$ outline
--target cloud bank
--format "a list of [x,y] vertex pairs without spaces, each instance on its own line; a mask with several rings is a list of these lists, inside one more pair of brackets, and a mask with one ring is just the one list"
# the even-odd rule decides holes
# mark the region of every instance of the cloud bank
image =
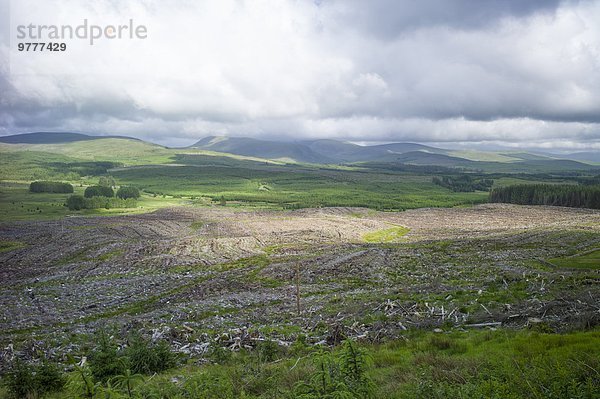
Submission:
[[[42,130],[132,135],[164,144],[185,145],[211,133],[295,140],[324,137],[361,141],[396,141],[481,143],[492,142],[503,145],[577,149],[600,148],[600,23],[600,1],[473,1],[323,0],[319,1],[249,0],[192,1],[188,0],[96,0],[21,0],[10,3],[9,19],[0,21],[0,134]],[[68,49],[63,53],[28,54],[16,51],[16,24],[79,24],[85,19],[99,25],[125,23],[131,18],[148,28],[147,40],[105,40],[92,46],[81,40],[67,40]],[[0,11],[8,8],[9,0],[0,0]]]

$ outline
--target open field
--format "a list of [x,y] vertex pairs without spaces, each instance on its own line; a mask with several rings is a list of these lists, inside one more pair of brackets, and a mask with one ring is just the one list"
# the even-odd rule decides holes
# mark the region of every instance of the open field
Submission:
[[238,167],[218,166],[193,166],[173,166],[134,168],[113,172],[116,179],[127,184],[136,184],[148,192],[167,193],[171,195],[194,196],[205,196],[217,199],[222,197],[228,201],[240,201],[248,203],[266,203],[289,208],[299,208],[329,206],[368,207],[378,209],[396,210],[435,206],[452,206],[485,202],[487,198],[487,192],[454,193],[433,184],[430,176],[411,174],[388,174],[339,170],[326,170],[310,168],[272,166],[252,169]]
[[[63,205],[70,194],[30,193],[28,184],[21,182],[2,181],[0,185],[0,220],[5,221],[28,220],[49,220],[75,216],[90,216],[94,215],[101,216],[144,213],[153,211],[161,208],[180,205],[191,202],[180,198],[156,196],[145,194],[138,200],[135,208],[91,209],[79,211],[71,211]],[[74,193],[82,195],[86,187],[74,185]]]

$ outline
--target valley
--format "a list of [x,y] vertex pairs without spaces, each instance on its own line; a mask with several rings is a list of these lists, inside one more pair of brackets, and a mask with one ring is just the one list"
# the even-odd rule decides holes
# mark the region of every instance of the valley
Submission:
[[[94,369],[100,352],[114,360],[107,367],[126,363],[135,341],[172,359],[135,389],[137,397],[281,397],[281,392],[295,398],[316,377],[315,362],[339,362],[356,343],[359,353],[369,353],[368,380],[377,382],[377,397],[430,397],[434,391],[450,396],[487,392],[487,377],[474,370],[487,370],[500,376],[499,388],[520,395],[530,390],[541,395],[557,376],[549,365],[566,359],[574,365],[558,381],[561,388],[574,378],[573,393],[594,392],[598,386],[597,365],[600,288],[600,209],[490,203],[490,190],[531,185],[561,198],[573,188],[586,185],[593,196],[599,169],[594,164],[540,157],[533,154],[460,153],[407,143],[362,148],[332,141],[267,146],[267,152],[225,153],[227,141],[211,138],[186,148],[168,148],[122,137],[96,138],[47,133],[0,145],[0,373],[13,379],[16,358],[33,368],[51,361],[69,380],[65,388],[48,398],[80,397],[79,378]],[[108,182],[107,190],[130,186],[141,195],[126,202],[84,199],[87,188]],[[344,158],[330,163],[299,162],[287,155],[314,153],[316,148],[329,157],[340,150]],[[515,385],[514,357],[540,381],[535,385]],[[65,206],[72,195],[98,205],[79,210]],[[67,192],[33,192],[28,185],[34,181],[48,181],[37,187],[59,187]],[[100,392],[108,392],[111,382],[95,375]],[[241,141],[243,149],[261,149],[254,141]],[[485,355],[491,350],[498,354],[493,360]],[[222,147],[206,149],[207,141]]]

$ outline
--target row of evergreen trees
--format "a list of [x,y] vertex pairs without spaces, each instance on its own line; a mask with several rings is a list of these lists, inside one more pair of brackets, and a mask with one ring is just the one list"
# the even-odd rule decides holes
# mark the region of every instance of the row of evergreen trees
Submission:
[[73,193],[74,190],[72,185],[68,183],[59,182],[53,181],[35,181],[30,184],[29,190],[33,193]]
[[459,175],[455,176],[432,177],[432,182],[437,185],[447,188],[455,192],[464,192],[487,191],[493,186],[494,181],[490,179],[474,179],[468,175]]
[[490,202],[496,202],[529,205],[546,205],[572,207],[579,207],[596,209],[600,209],[600,185],[582,185],[560,184],[556,185],[548,184],[532,184],[530,185],[517,185],[495,188],[490,192]]

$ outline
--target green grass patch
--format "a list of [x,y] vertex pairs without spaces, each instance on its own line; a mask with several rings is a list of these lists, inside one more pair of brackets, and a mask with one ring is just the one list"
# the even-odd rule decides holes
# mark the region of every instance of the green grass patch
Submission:
[[22,248],[26,246],[26,244],[21,242],[15,241],[8,241],[0,240],[0,253],[13,251],[14,250]]
[[549,258],[548,262],[558,267],[567,268],[595,269],[600,269],[600,249],[596,249],[584,254],[566,257],[550,259]]
[[407,227],[398,226],[396,227],[390,228],[364,234],[362,239],[366,242],[371,243],[386,243],[395,241],[406,235],[410,231]]
[[202,228],[205,224],[203,221],[195,221],[191,223],[190,228],[195,231],[196,231]]
[[110,251],[102,254],[94,258],[93,260],[100,261],[106,261],[119,256],[123,255],[124,251],[121,249],[115,249],[117,250]]

